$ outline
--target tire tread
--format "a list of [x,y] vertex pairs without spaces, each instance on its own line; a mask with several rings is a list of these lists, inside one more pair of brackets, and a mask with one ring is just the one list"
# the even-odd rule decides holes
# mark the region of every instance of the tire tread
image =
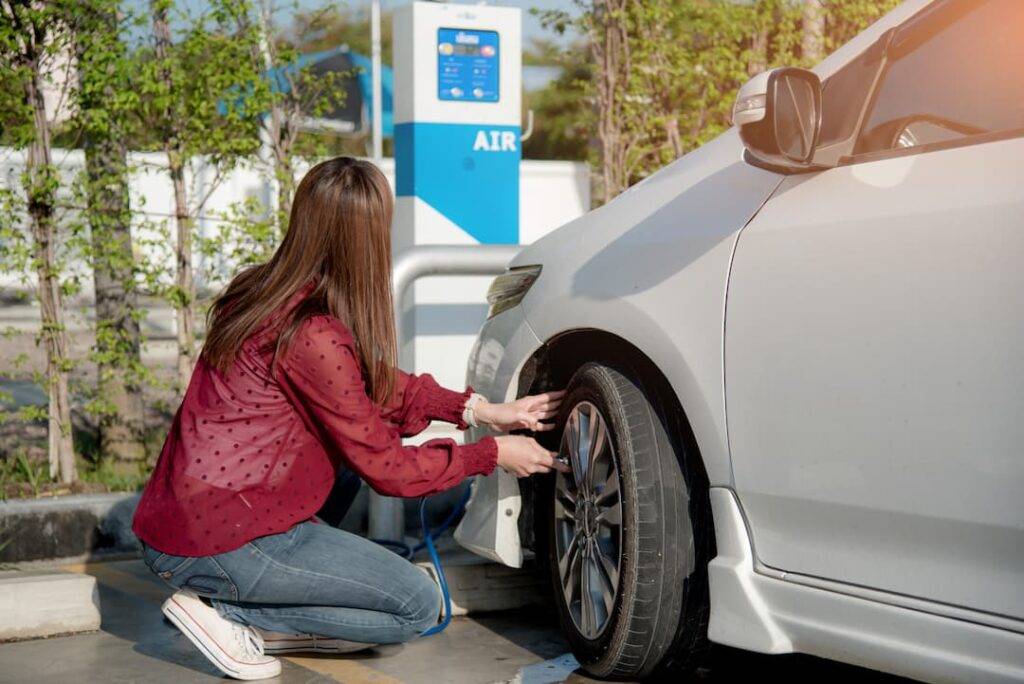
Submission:
[[[567,400],[573,396],[573,388],[584,385],[600,394],[612,415],[604,418],[621,429],[614,434],[619,458],[628,453],[631,462],[619,464],[622,493],[633,497],[635,516],[635,563],[628,562],[624,543],[620,593],[621,607],[613,614],[612,637],[599,657],[580,660],[587,670],[598,676],[613,679],[679,676],[693,671],[707,649],[707,599],[705,530],[700,527],[711,522],[705,515],[691,515],[691,508],[701,512],[702,506],[690,506],[694,495],[701,492],[689,485],[683,471],[687,463],[681,445],[669,432],[665,412],[643,387],[629,378],[629,371],[594,363],[584,365],[571,380]],[[632,595],[628,602],[621,597],[623,582],[633,577]],[[625,492],[627,478],[633,483],[632,492]],[[632,468],[628,478],[622,470]]]

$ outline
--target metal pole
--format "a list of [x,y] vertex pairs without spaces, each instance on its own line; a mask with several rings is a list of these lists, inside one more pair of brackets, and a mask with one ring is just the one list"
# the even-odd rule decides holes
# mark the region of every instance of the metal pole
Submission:
[[372,0],[371,7],[371,31],[372,89],[371,107],[372,111],[372,148],[374,160],[379,160],[383,157],[382,140],[382,76],[381,43],[381,13],[380,0]]
[[[400,351],[404,347],[405,337],[402,322],[402,302],[405,291],[415,280],[428,275],[497,275],[504,272],[509,262],[521,249],[521,245],[426,245],[411,247],[400,252],[394,262],[392,274],[392,287],[394,300],[396,340]],[[369,536],[374,539],[401,541],[404,535],[404,512],[402,499],[382,496],[371,490],[369,502]]]

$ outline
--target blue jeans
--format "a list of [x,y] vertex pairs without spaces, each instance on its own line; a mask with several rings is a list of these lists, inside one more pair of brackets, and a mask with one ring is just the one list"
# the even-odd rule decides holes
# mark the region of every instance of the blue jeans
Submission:
[[364,643],[399,643],[411,640],[436,623],[442,607],[438,585],[427,574],[408,561],[372,541],[327,525],[304,522],[283,533],[258,538],[235,550],[221,554],[198,557],[169,556],[144,544],[144,560],[150,569],[176,589],[190,589],[207,598],[224,618],[270,631],[294,634],[306,633]]

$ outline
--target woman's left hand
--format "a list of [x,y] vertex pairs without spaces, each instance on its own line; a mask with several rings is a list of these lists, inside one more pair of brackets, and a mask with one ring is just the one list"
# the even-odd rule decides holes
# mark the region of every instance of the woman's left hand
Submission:
[[526,429],[536,432],[554,429],[556,425],[552,422],[544,422],[556,416],[566,390],[561,390],[523,397],[513,402],[492,404],[484,401],[477,403],[473,410],[478,423],[487,425],[498,431],[505,432],[517,429]]

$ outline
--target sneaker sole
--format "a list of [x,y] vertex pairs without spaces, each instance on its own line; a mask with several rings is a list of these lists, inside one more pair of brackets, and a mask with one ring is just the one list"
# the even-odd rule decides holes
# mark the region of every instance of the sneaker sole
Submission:
[[281,645],[271,645],[264,641],[264,652],[269,655],[300,653],[345,654],[355,653],[374,648],[378,644],[361,644],[357,646],[352,644],[346,644],[342,646],[332,646],[330,641],[318,641],[314,644],[306,640],[292,642],[279,642]]
[[277,677],[281,671],[280,661],[273,661],[259,665],[250,665],[237,662],[219,646],[216,641],[209,637],[198,622],[188,613],[187,609],[170,597],[163,603],[162,612],[193,644],[213,664],[226,675],[239,680],[256,680]]

